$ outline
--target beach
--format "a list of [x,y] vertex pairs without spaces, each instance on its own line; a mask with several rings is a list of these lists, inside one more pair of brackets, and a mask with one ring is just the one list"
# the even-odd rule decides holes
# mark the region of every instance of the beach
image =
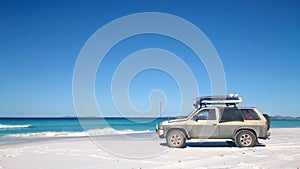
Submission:
[[160,139],[153,133],[129,135],[120,135],[95,137],[61,138],[22,143],[6,144],[0,146],[0,169],[17,169],[21,168],[40,169],[63,169],[67,168],[78,169],[101,169],[112,168],[129,169],[160,168],[164,169],[183,168],[247,168],[300,168],[300,128],[276,128],[271,130],[271,138],[268,140],[259,140],[260,144],[252,148],[239,148],[231,146],[220,140],[193,140],[193,142],[188,144],[186,148],[180,149],[172,149],[166,146],[164,139]]

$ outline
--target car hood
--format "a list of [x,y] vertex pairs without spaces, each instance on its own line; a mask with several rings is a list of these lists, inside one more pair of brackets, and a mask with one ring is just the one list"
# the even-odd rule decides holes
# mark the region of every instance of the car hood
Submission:
[[182,118],[178,119],[168,120],[168,123],[173,123],[178,122],[187,121],[187,118]]

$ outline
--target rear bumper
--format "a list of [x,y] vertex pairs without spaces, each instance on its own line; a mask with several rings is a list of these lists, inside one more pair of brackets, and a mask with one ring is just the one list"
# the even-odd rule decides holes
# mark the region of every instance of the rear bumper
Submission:
[[265,136],[263,137],[258,137],[261,139],[265,139],[265,140],[270,138],[270,133],[271,132],[267,131]]
[[269,139],[270,136],[270,132],[268,130],[267,134],[267,138],[265,139]]

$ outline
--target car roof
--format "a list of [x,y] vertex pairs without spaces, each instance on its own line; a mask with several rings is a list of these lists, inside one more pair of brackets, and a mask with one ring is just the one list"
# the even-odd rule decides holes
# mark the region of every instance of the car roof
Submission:
[[207,109],[212,108],[231,108],[246,109],[254,109],[257,107],[243,106],[236,106],[232,107],[231,105],[231,107],[227,106],[210,106],[208,107],[201,107],[204,109],[205,108],[209,108]]

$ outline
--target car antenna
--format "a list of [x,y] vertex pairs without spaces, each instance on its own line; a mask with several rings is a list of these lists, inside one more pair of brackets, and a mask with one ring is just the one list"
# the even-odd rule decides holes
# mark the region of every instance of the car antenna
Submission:
[[162,116],[162,102],[160,100],[159,114],[160,112],[160,119]]

